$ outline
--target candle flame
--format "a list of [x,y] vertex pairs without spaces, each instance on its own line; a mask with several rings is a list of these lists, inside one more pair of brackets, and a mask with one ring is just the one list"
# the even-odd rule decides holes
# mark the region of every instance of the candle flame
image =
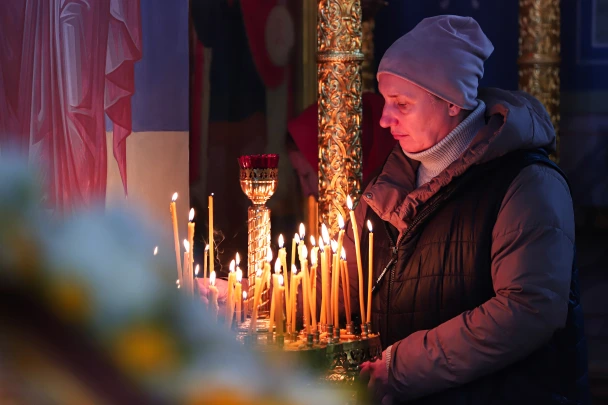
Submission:
[[262,275],[262,269],[258,269],[256,272],[256,277],[260,278]]
[[179,279],[176,279],[176,285],[179,285],[180,283]]
[[349,194],[347,197],[346,204],[347,202],[347,207],[350,211],[351,210],[353,209],[353,205],[352,200]]
[[341,214],[338,214],[338,223],[339,227],[341,230],[343,229],[345,225],[344,220]]
[[175,192],[172,197],[172,202],[175,202],[176,201],[178,197],[178,193],[176,192]]
[[314,236],[312,235],[311,234],[310,239],[311,244],[313,247],[316,246],[316,241]]
[[303,223],[302,222],[299,226],[299,235],[301,240],[303,240],[305,235],[305,227]]
[[331,242],[331,247],[334,254],[336,253],[338,245],[337,241],[333,240]]
[[155,246],[153,253],[153,254],[155,257],[158,253],[158,246]]
[[322,236],[326,246],[330,244],[330,239],[328,230],[324,222],[322,225]]
[[270,262],[271,262],[273,258],[273,254],[272,251],[270,247],[268,247],[267,252],[267,261]]
[[205,248],[205,251],[209,251],[210,248],[208,243]]
[[367,220],[367,226],[370,233],[373,232],[372,225],[371,221],[369,220]]
[[294,263],[292,266],[292,271],[293,275],[296,275],[297,273],[297,269]]
[[243,299],[246,300],[247,298],[247,291],[243,291]]
[[296,242],[296,244],[299,244],[300,242],[300,238],[298,234],[296,233],[294,236],[294,238]]
[[306,246],[307,245],[303,245],[301,250],[302,256],[305,259],[303,260],[307,260],[308,256],[308,250]]
[[186,252],[189,252],[190,250],[190,245],[187,239],[184,239],[183,244]]
[[325,246],[323,242],[323,239],[321,238],[319,238],[319,247],[321,251],[324,251],[324,246]]
[[200,268],[199,264],[198,263],[195,267],[195,275],[198,275]]
[[192,222],[194,218],[194,210],[192,207],[189,212],[189,221]]
[[281,263],[279,258],[277,258],[277,260],[275,262],[274,270],[277,274],[281,273]]
[[346,260],[346,252],[343,246],[342,248],[341,255],[341,259],[344,260]]
[[242,281],[243,273],[242,275],[242,270],[240,269],[239,268],[236,272],[236,281],[239,283],[243,282]]
[[235,262],[236,266],[239,266],[240,264],[240,256],[238,252],[237,252],[235,256]]
[[284,282],[284,278],[283,275],[279,275],[278,277],[278,281],[280,286],[283,286]]
[[230,272],[234,272],[235,270],[235,265],[236,267],[235,261],[234,259],[230,262],[229,267]]
[[210,274],[210,284],[213,286],[215,286],[216,278],[216,272],[214,271],[213,270]]
[[317,255],[311,253],[310,259],[311,263],[312,266],[316,266],[317,264]]
[[284,239],[282,234],[280,234],[278,240],[278,244],[280,249],[283,248],[284,244]]

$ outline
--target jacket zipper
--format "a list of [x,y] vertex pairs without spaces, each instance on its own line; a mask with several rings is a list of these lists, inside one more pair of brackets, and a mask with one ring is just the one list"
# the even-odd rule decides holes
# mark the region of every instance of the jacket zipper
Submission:
[[[428,206],[416,217],[414,219],[406,231],[398,239],[394,246],[392,246],[393,252],[393,257],[389,263],[389,265],[397,261],[398,257],[398,248],[404,239],[417,224],[428,216],[428,212],[438,203],[438,200],[435,200]],[[390,305],[391,292],[395,274],[395,265],[392,265],[391,271],[389,275],[386,314],[386,331],[388,335],[390,325],[389,321]],[[384,273],[388,267],[388,265],[380,276],[377,281],[378,283],[384,274]],[[389,238],[392,242],[392,238],[389,233]]]

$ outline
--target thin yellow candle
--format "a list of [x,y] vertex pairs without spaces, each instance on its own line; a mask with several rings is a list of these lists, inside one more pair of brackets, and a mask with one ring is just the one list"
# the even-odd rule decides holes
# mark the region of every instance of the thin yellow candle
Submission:
[[191,281],[190,272],[190,261],[189,257],[190,247],[189,242],[184,238],[183,243],[185,251],[184,254],[184,267],[182,273],[180,285],[182,285],[186,293],[190,294],[190,285]]
[[204,251],[204,262],[203,269],[204,267],[203,279],[206,279],[208,276],[208,259],[209,249],[209,245],[207,244]]
[[271,305],[269,321],[269,327],[268,329],[269,333],[273,333],[273,328],[276,323],[276,318],[277,306],[276,308],[277,301],[278,281],[278,277],[280,270],[280,261],[278,258],[275,262],[275,274],[272,275],[272,286]]
[[[190,270],[189,271],[191,277],[194,266],[193,264],[194,258],[194,241],[193,243],[195,230],[194,215],[195,213],[192,207],[189,212],[188,233],[188,240],[190,248],[189,255],[189,266]],[[189,293],[193,295],[194,287],[194,281],[192,276],[189,283]]]
[[330,274],[331,266],[331,247],[330,242],[329,233],[325,224],[323,222],[322,227],[322,237],[324,242],[325,248],[324,253],[325,251],[326,280],[323,283],[323,288],[325,288],[326,294],[325,300],[326,322],[327,324],[331,324],[332,320],[331,289],[333,284],[330,284],[331,280]]
[[299,236],[296,234],[295,234],[293,239],[292,240],[291,259],[291,266],[293,266],[295,265],[295,261],[296,255],[295,256],[296,249],[296,245],[298,241],[299,243]]
[[236,300],[236,315],[237,327],[242,321],[242,270],[239,268],[237,268],[236,273],[236,282],[234,295]]
[[253,303],[251,320],[250,327],[250,333],[254,333],[256,327],[257,321],[258,308],[262,283],[262,275],[263,273],[261,269],[257,269],[255,277],[255,284],[254,299]]
[[285,299],[284,297],[285,305],[286,323],[289,324],[290,322],[289,318],[290,314],[289,286],[287,274],[288,270],[286,260],[286,250],[284,247],[284,241],[283,236],[281,233],[278,240],[279,248],[278,256],[280,260],[282,268],[286,276],[284,278],[285,284],[283,288],[285,289]]
[[310,277],[311,293],[310,298],[312,330],[313,332],[317,331],[316,300],[317,289],[316,286],[317,262],[317,255],[316,253],[317,247],[313,247],[312,252],[316,252],[311,255],[310,259],[311,265]]
[[338,322],[338,303],[337,284],[337,280],[339,280],[339,275],[340,273],[338,264],[336,264],[336,259],[339,257],[336,255],[337,245],[337,241],[333,240],[331,242],[332,246],[333,258],[331,269],[331,280],[332,284],[331,289],[331,319],[330,323],[336,327],[338,327],[337,320]]
[[284,332],[283,325],[283,307],[284,309],[283,301],[283,297],[286,291],[284,285],[284,279],[283,275],[278,275],[279,285],[278,292],[277,294],[278,298],[277,309],[278,307],[277,314],[277,336],[283,336]]
[[368,280],[367,303],[367,313],[366,320],[368,323],[371,322],[371,313],[372,291],[373,265],[373,258],[374,236],[371,223],[368,219],[367,226],[369,231],[368,256]]
[[295,265],[292,265],[291,278],[291,296],[290,300],[292,304],[291,307],[291,323],[292,331],[296,331],[297,307],[297,284],[299,278],[297,274],[297,269]]
[[335,309],[335,315],[336,325],[339,318],[339,304],[340,274],[340,260],[339,256],[342,249],[345,232],[344,228],[345,224],[344,225],[344,220],[341,214],[338,214],[338,223],[340,230],[338,236],[338,243],[336,251],[336,260],[335,260],[337,271],[336,293],[335,304],[336,304]]
[[310,328],[310,306],[309,302],[310,298],[309,290],[310,286],[308,270],[308,250],[306,245],[302,245],[301,250],[301,255],[300,257],[302,265],[301,272],[302,270],[302,275],[303,309],[303,315],[304,329],[307,334],[311,333]]
[[[200,270],[200,265],[198,264],[196,264],[194,274],[195,279],[198,275]],[[197,293],[198,291],[198,284],[196,284],[197,286]],[[193,281],[193,290],[194,288],[194,284],[195,284]]]
[[347,200],[347,206],[349,210],[355,245],[356,259],[357,262],[358,276],[359,301],[360,305],[361,320],[362,324],[366,323],[365,311],[364,296],[364,288],[363,271],[361,258],[360,245],[360,239],[358,231],[358,228],[351,198],[348,195]]
[[[248,309],[248,302],[247,298],[248,296],[247,291],[243,291],[242,295],[243,303],[243,314],[245,318],[247,317]],[[255,277],[251,277],[254,278],[255,280]]]
[[208,297],[210,311],[211,317],[214,322],[217,321],[218,308],[218,304],[217,300],[218,296],[218,290],[215,285],[216,281],[216,274],[213,270],[210,275],[210,284],[209,288]]
[[302,246],[306,245],[305,244],[304,238],[305,236],[305,227],[303,223],[301,223],[299,227],[299,238],[298,243],[299,241],[298,251],[300,262],[302,262],[301,252]]
[[174,193],[172,197],[172,201],[170,204],[170,212],[172,221],[174,238],[175,247],[176,261],[178,277],[181,283],[182,273],[182,268],[181,257],[180,252],[181,252],[179,240],[178,225],[177,220],[176,201],[178,197],[178,193]]
[[321,296],[322,294],[321,303],[321,308],[319,322],[320,320],[321,325],[325,325],[327,322],[326,304],[327,292],[326,285],[327,275],[326,256],[325,247],[321,238],[319,242],[321,254]]
[[236,273],[235,271],[236,267],[236,263],[234,259],[229,264],[228,286],[227,295],[227,301],[225,312],[225,321],[229,328],[231,327],[234,313],[234,288],[236,280]]
[[213,192],[208,198],[209,222],[208,221],[209,233],[209,268],[210,272],[214,272],[214,241],[213,236],[214,232],[213,230],[214,226],[213,201]]
[[347,321],[347,323],[351,323],[351,316],[350,293],[350,284],[348,276],[348,271],[346,257],[346,253],[344,248],[342,248],[341,258],[340,262],[342,278],[343,294],[344,303]]

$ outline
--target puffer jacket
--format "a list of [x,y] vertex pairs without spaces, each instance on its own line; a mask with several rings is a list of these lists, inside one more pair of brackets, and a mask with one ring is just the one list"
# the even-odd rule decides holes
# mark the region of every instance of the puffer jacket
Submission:
[[[447,319],[428,324],[427,328],[403,332],[403,336],[384,337],[383,343],[391,346],[389,377],[391,388],[398,403],[424,397],[478,382],[482,384],[485,379],[534,356],[537,350],[547,345],[559,330],[563,330],[573,307],[570,298],[574,256],[574,218],[571,198],[566,180],[558,171],[546,165],[532,164],[525,167],[510,179],[489,234],[491,240],[479,249],[487,249],[487,262],[474,272],[487,272],[490,287],[487,299]],[[407,158],[397,146],[388,158],[379,176],[367,187],[355,212],[360,236],[368,210],[394,230],[396,241],[400,239],[432,199],[477,168],[481,168],[516,151],[539,149],[551,152],[555,149],[555,135],[548,115],[539,101],[525,93],[487,89],[479,91],[479,96],[486,104],[486,126],[480,130],[467,150],[454,162],[428,183],[416,188],[416,172],[418,163]],[[393,255],[388,246],[380,246],[375,249],[374,279],[378,277]],[[490,396],[476,402],[469,390],[465,399],[454,396],[435,397],[451,403],[484,403]],[[345,245],[347,256],[354,257],[353,231],[348,227]],[[355,260],[349,263],[350,286],[358,286]],[[351,308],[359,308],[357,288],[351,288]],[[580,378],[580,370],[586,370],[586,358],[580,358],[575,378]],[[555,403],[579,403],[556,394]],[[374,303],[373,308],[381,308],[382,304]],[[411,296],[402,296],[403,300],[412,300]],[[586,398],[583,392],[577,399]],[[520,398],[521,403],[530,403]]]

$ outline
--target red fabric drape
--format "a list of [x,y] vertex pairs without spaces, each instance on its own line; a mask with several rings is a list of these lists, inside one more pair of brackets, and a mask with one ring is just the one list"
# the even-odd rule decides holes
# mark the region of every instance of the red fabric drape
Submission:
[[105,197],[107,170],[104,97],[108,114],[115,124],[115,154],[126,186],[125,138],[131,131],[130,97],[134,91],[133,63],[141,56],[141,31],[139,23],[139,0],[2,0],[0,7],[0,146],[6,149],[14,148],[45,169],[42,174],[46,187],[46,204],[57,212],[65,212],[81,206],[88,206]]

